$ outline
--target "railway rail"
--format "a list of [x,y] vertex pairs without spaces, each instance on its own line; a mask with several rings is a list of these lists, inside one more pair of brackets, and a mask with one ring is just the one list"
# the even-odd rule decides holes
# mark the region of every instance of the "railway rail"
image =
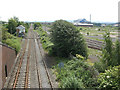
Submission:
[[103,48],[105,44],[101,41],[94,40],[90,39],[86,39],[86,44],[87,42],[88,48],[90,48],[99,50],[103,50],[101,49]]
[[14,88],[12,89],[19,88],[49,88],[53,89],[53,87],[47,67],[43,57],[44,57],[41,52],[40,45],[39,45],[37,36],[32,30],[32,25],[28,33],[28,35],[25,40],[24,43],[24,48],[21,49],[19,56],[18,56],[14,65],[14,67],[9,75],[7,80],[6,81],[4,88]]

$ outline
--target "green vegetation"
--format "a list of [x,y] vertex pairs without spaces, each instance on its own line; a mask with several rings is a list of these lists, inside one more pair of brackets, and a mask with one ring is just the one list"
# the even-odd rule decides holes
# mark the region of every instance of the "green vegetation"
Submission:
[[75,57],[71,60],[67,60],[64,62],[64,60],[60,60],[63,61],[64,63],[64,67],[63,67],[60,72],[60,67],[59,69],[58,64],[54,67],[55,69],[54,73],[55,73],[57,77],[57,81],[61,82],[60,83],[59,87],[64,88],[91,88],[95,87],[93,88],[97,87],[98,83],[97,84],[96,80],[97,82],[96,73],[93,67],[92,67],[86,62],[85,58],[80,55],[76,55],[76,57]]
[[[108,31],[111,32],[110,35],[118,35],[117,31],[118,33],[117,29],[118,31],[118,27],[78,27],[77,27],[79,31],[80,29],[80,32],[84,35],[97,36],[103,36],[107,30]],[[117,33],[112,33],[112,32],[116,32]],[[94,39],[94,38],[93,37],[93,39]]]
[[[101,57],[99,62],[91,63],[89,59],[86,60],[86,58],[80,55],[79,55],[79,53],[74,54],[75,55],[69,58],[64,57],[65,54],[63,55],[63,57],[58,57],[59,55],[57,55],[57,57],[55,57],[57,63],[55,66],[53,66],[53,70],[57,77],[57,79],[56,79],[59,82],[59,86],[60,88],[81,88],[84,89],[84,88],[89,88],[92,89],[92,88],[98,88],[98,89],[119,89],[119,76],[120,74],[118,73],[120,69],[119,69],[120,67],[118,65],[120,65],[119,55],[120,56],[120,43],[117,41],[115,45],[112,42],[110,37],[110,33],[107,33],[104,35],[104,42],[105,42],[105,46],[102,52],[97,50],[88,49],[88,53],[89,55],[98,55],[98,56],[101,56],[102,58]],[[53,48],[55,46],[56,43],[53,44],[50,40],[51,40],[51,37],[52,37],[52,41],[54,41],[55,40],[55,42],[58,41],[59,41],[57,44],[60,42],[62,42],[62,43],[59,44],[59,45],[56,45],[56,48],[55,49],[57,50],[57,48],[61,48],[61,49],[69,49],[70,46],[68,45],[68,47],[61,46],[64,44],[64,45],[67,45],[67,38],[69,42],[69,40],[68,37],[70,38],[70,36],[71,34],[74,35],[75,32],[74,33],[72,32],[73,30],[76,31],[76,33],[80,33],[75,28],[71,26],[72,25],[66,22],[66,21],[64,22],[64,21],[60,20],[60,24],[59,21],[54,22],[53,26],[52,26],[52,29],[50,30],[52,33],[53,36],[50,37],[41,27],[41,25],[38,30],[34,30],[37,31],[40,34],[40,40],[41,40],[42,45],[44,49],[51,53],[52,52],[53,55],[53,51],[54,51]],[[61,71],[59,67],[59,63],[62,62],[64,63],[64,67],[61,68]],[[71,32],[68,34],[69,30],[71,27],[72,29],[70,30]],[[54,40],[53,40],[53,36],[56,36],[54,37]],[[74,38],[72,37],[71,41]],[[63,39],[64,43],[62,42]],[[78,34],[78,35],[81,35],[81,34]],[[77,49],[77,46],[75,50]],[[63,27],[62,29],[61,27]],[[59,38],[61,36],[61,38]],[[84,38],[81,36],[82,38]],[[63,52],[62,50],[61,52]],[[75,47],[72,47],[75,48]],[[68,34],[68,36],[67,35]]]
[[3,27],[2,28],[2,43],[4,43],[11,47],[13,47],[16,51],[16,53],[18,53],[21,47],[21,39],[23,38],[19,38],[12,35],[13,34],[8,33],[7,28]]
[[115,45],[113,44],[110,37],[110,33],[108,32],[104,35],[104,39],[105,45],[102,51],[102,56],[100,62],[96,62],[94,65],[95,68],[100,72],[105,72],[105,70],[111,66],[115,66],[120,65],[120,61],[119,63],[120,59],[120,47],[119,49],[120,45],[120,42],[117,40]]
[[113,46],[112,48],[113,44],[112,46],[112,41],[110,37],[110,33],[107,32],[105,36],[104,34],[105,43],[105,46],[103,50],[103,54],[102,54],[103,56],[102,60],[104,64],[105,63],[108,67],[109,66],[112,64],[113,58]]
[[72,24],[66,21],[62,20],[58,20],[54,22],[51,29],[51,40],[53,43],[54,44],[52,48],[53,54],[60,57],[69,57],[69,55],[70,55],[73,54],[71,55],[79,54],[86,57],[87,59],[87,48],[84,40],[82,34],[79,33],[79,29],[78,31],[75,26]]
[[40,34],[40,39],[43,47],[45,50],[49,52],[51,50],[51,46],[54,44],[50,41],[50,38],[47,33],[48,32],[44,31],[40,26],[38,30],[33,30],[37,32],[38,32],[39,36]]
[[11,47],[13,47],[16,51],[16,53],[18,53],[21,47],[21,40],[23,39],[15,36],[16,34],[15,35],[16,29],[16,27],[20,25],[21,25],[25,26],[26,30],[26,34],[28,32],[29,24],[30,23],[25,23],[21,21],[18,21],[20,20],[16,17],[12,17],[14,18],[10,18],[8,21],[8,24],[3,23],[2,26],[2,43],[4,43]]
[[39,29],[37,28],[41,27],[41,24],[37,22],[35,23],[34,24],[34,30]]
[[28,32],[29,24],[30,23],[27,23],[20,21],[19,20],[17,17],[12,17],[14,18],[10,18],[8,21],[8,24],[3,24],[3,26],[4,26],[9,30],[7,31],[11,34],[14,34],[15,36],[16,28],[17,26],[22,25],[25,27],[25,32],[27,33]]
[[111,67],[107,70],[105,70],[105,73],[101,73],[98,78],[98,81],[100,84],[98,88],[108,90],[119,90],[120,88],[120,65],[118,66]]
[[11,47],[13,47],[16,51],[17,54],[20,50],[21,48],[21,38],[10,38],[12,39],[8,39],[2,42],[4,43]]
[[115,60],[114,65],[116,62],[116,65],[120,65],[120,41],[118,39],[115,44],[114,55],[114,62]]
[[14,18],[10,18],[12,19],[9,19],[7,27],[8,28],[8,32],[11,34],[14,34],[16,32],[17,22]]
[[103,50],[102,56],[103,56],[102,60],[104,64],[105,63],[107,66],[111,66],[120,65],[120,63],[118,62],[120,59],[120,54],[119,56],[120,52],[120,47],[119,49],[120,45],[120,43],[117,39],[116,44],[117,45],[113,45],[112,41],[110,37],[110,33],[108,31],[104,37],[105,42],[105,46]]
[[96,49],[88,48],[88,55],[92,55],[101,56],[102,52],[102,51]]

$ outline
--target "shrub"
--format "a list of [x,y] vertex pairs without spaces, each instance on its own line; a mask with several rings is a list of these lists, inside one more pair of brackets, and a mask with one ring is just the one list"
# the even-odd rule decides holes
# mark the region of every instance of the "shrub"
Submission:
[[104,63],[100,61],[101,62],[96,62],[95,61],[94,66],[100,73],[105,71],[107,67],[105,63],[104,65]]
[[110,69],[106,70],[105,69],[105,73],[101,73],[98,78],[98,82],[100,83],[99,87],[100,89],[113,90],[119,90],[120,88],[120,64],[119,66],[111,67]]
[[102,62],[106,64],[108,66],[112,65],[113,59],[113,46],[112,41],[110,37],[110,33],[108,32],[106,32],[105,36],[104,34],[104,39],[105,45],[103,50],[102,51]]
[[50,39],[46,31],[44,31],[40,26],[39,29],[36,31],[39,33],[41,42],[44,49],[48,51],[52,50],[51,49],[51,45],[52,47],[53,43],[51,43]]
[[82,80],[78,80],[75,76],[71,75],[73,76],[68,76],[68,77],[63,79],[62,82],[63,83],[59,86],[62,88],[75,88],[73,89],[78,88],[84,88],[84,84],[83,84]]
[[58,20],[54,22],[52,26],[51,33],[51,41],[52,41],[54,45],[53,46],[53,51],[55,52],[54,54],[61,57],[69,57],[70,53],[71,54],[75,56],[77,54],[79,54],[85,57],[87,57],[87,48],[84,40],[82,34],[80,34],[79,30],[77,30],[75,26],[72,24],[66,21],[62,20]]
[[90,67],[87,63],[88,62],[83,62],[85,61],[80,59],[82,58],[79,59],[75,58],[72,60],[70,60],[65,63],[64,62],[64,67],[65,68],[61,69],[61,73],[59,73],[59,69],[57,65],[56,70],[57,72],[58,70],[57,79],[59,82],[60,80],[60,87],[65,88],[72,88],[70,87],[77,88],[86,88],[97,87],[98,83],[96,81],[98,80],[94,77],[95,73],[94,68]]
[[115,44],[114,56],[114,60],[112,61],[114,61],[113,64],[116,65],[120,65],[120,41],[118,39]]
[[21,44],[19,39],[7,39],[5,42],[6,44],[14,48],[16,51],[18,53],[21,47]]

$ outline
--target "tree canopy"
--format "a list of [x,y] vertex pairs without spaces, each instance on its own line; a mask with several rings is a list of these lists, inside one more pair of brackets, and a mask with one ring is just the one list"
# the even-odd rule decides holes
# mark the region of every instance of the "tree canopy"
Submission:
[[42,25],[38,22],[37,22],[35,23],[34,24],[34,29],[36,29],[40,27]]
[[65,57],[67,57],[72,54],[72,55],[79,54],[83,56],[87,57],[87,50],[85,42],[83,38],[82,34],[80,34],[79,30],[77,30],[75,26],[72,24],[66,21],[62,20],[58,20],[54,22],[51,29],[51,41],[52,41],[54,45],[53,46],[53,53],[58,56]]
[[7,29],[8,27],[8,32],[12,34],[14,34],[16,31],[17,23],[15,19],[14,18],[10,18],[12,19],[9,19]]

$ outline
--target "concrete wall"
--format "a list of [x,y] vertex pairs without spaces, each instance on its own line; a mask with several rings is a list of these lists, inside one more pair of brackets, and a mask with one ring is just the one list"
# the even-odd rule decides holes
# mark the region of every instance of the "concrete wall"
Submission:
[[[7,76],[5,76],[9,74],[10,71],[11,71],[11,68],[13,66],[14,61],[16,57],[16,51],[13,48],[9,47],[7,45],[4,45],[2,44],[2,60],[0,60],[2,62],[2,75],[0,75],[0,76],[2,76],[2,88],[4,86],[4,83],[5,83]],[[1,52],[0,55],[1,55]],[[1,74],[1,73],[0,73]]]

